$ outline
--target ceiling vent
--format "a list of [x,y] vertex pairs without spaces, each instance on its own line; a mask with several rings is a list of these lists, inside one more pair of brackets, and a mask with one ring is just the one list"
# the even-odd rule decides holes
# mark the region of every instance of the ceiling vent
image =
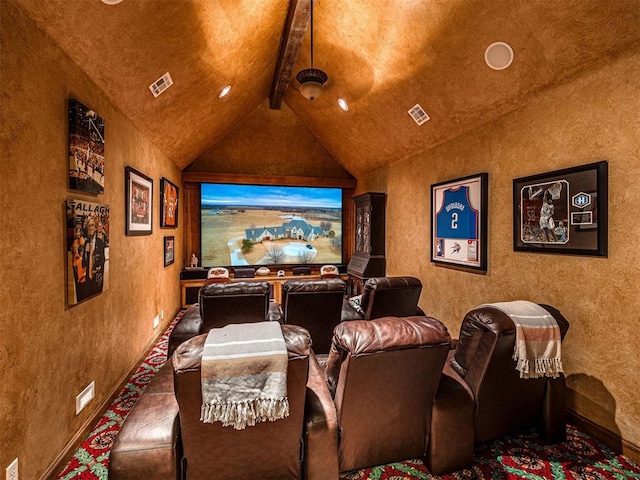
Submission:
[[148,87],[155,97],[157,97],[162,93],[171,86],[173,85],[173,81],[168,71],[161,77]]
[[429,116],[419,104],[414,105],[408,112],[409,114],[419,126],[425,123],[430,120]]

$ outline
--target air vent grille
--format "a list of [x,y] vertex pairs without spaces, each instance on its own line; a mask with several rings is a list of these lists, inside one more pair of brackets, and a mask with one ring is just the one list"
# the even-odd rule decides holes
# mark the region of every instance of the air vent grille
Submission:
[[157,97],[162,93],[171,86],[173,85],[173,81],[168,71],[161,77],[148,87],[155,97]]
[[429,116],[419,104],[416,104],[408,111],[409,115],[413,118],[417,125],[421,125],[430,120]]

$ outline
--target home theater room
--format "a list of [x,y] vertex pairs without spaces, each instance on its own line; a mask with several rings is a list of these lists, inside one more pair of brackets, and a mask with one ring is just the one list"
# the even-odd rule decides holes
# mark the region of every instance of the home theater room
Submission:
[[0,465],[9,480],[101,480],[302,479],[306,480],[491,479],[640,479],[640,186],[640,0],[0,0],[1,155],[0,301]]

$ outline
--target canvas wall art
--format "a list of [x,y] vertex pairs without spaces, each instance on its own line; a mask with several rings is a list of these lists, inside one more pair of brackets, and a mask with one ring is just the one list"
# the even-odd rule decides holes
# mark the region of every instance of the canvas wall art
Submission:
[[104,194],[104,168],[105,164],[104,149],[105,120],[94,111],[75,99],[69,99],[69,189],[95,194]]
[[110,210],[108,205],[101,204],[74,199],[68,200],[66,205],[67,251],[68,305],[75,305],[103,292],[108,286],[109,260],[109,224]]

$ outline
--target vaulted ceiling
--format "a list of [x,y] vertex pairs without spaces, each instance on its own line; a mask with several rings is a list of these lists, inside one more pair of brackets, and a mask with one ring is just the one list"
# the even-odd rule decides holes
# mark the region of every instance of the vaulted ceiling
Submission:
[[[288,32],[295,45],[295,34],[303,39],[299,54],[283,59],[293,73],[282,101],[340,165],[355,177],[432,147],[518,107],[546,87],[566,79],[595,63],[604,63],[629,48],[640,48],[640,0],[316,0],[314,8],[314,64],[330,76],[323,95],[311,102],[299,93],[295,73],[309,66],[309,30]],[[270,98],[276,69],[282,73],[282,63],[278,63],[281,41],[287,38],[287,16],[291,5],[307,10],[310,0],[125,0],[113,6],[98,0],[14,0],[106,94],[158,148],[182,169],[197,160],[238,127]],[[498,41],[508,42],[514,52],[514,62],[505,70],[491,70],[483,60],[487,46]],[[175,84],[155,99],[147,87],[168,71]],[[418,102],[432,119],[419,127],[406,112]],[[339,97],[349,102],[349,112],[343,112],[336,104]],[[225,85],[233,86],[224,99],[217,95]]]

